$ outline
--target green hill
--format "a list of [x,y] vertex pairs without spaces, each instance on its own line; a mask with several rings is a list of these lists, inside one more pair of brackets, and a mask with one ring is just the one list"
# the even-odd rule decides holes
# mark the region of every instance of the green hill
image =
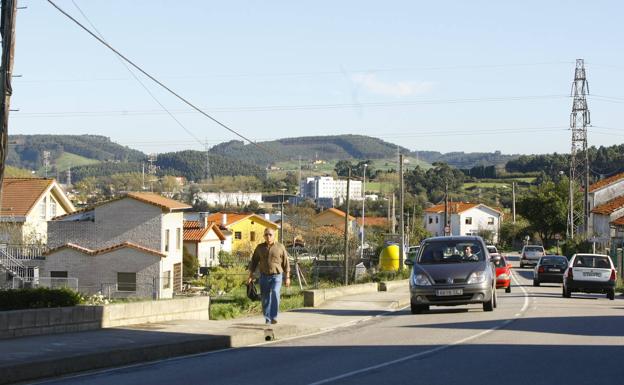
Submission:
[[[230,141],[213,147],[209,152],[220,155],[240,159],[260,165],[264,167],[279,162],[298,160],[301,155],[302,161],[309,161],[319,159],[323,160],[346,159],[381,159],[390,157],[397,153],[397,145],[376,138],[359,135],[340,135],[336,136],[316,136],[280,139],[275,141],[259,142],[257,144],[269,151],[265,151],[252,144],[244,144],[240,141]],[[399,147],[403,153],[411,153],[407,148]]]

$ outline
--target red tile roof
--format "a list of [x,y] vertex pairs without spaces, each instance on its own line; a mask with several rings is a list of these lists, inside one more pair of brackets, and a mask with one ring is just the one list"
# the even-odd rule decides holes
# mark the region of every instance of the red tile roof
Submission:
[[225,227],[228,227],[233,224],[247,218],[252,216],[260,220],[269,224],[273,227],[277,228],[279,226],[273,222],[258,215],[253,213],[241,213],[243,214],[236,213],[224,213],[218,212],[211,214],[207,217],[209,222],[214,222],[220,226],[222,226],[222,220],[223,214],[227,215]]
[[34,207],[36,203],[46,191],[53,183],[54,179],[36,178],[7,178],[3,178],[2,189],[2,200],[0,206],[0,215],[5,216],[26,216]]
[[[475,207],[480,205],[476,203],[454,202],[449,202],[449,211],[452,215],[452,213],[459,213]],[[445,204],[438,204],[426,209],[425,208],[425,212],[430,213],[443,213],[445,210]]]
[[590,212],[602,215],[608,215],[614,212],[619,209],[624,208],[624,196],[620,196],[609,201],[596,207]]
[[208,232],[212,229],[220,240],[225,240],[225,236],[221,231],[216,223],[212,222],[208,222],[207,226],[205,228],[201,228],[198,221],[184,221],[183,230],[183,241],[199,242],[203,239]]
[[158,206],[164,209],[172,210],[179,210],[192,208],[192,206],[182,202],[167,198],[155,193],[147,192],[128,192],[127,196],[140,201],[150,204]]
[[[364,222],[365,226],[377,226],[381,227],[388,226],[389,222],[387,218],[385,217],[365,217],[365,218]],[[360,225],[362,224],[362,218],[358,216],[357,220],[357,224]]]
[[57,251],[62,249],[67,248],[73,249],[86,254],[94,256],[111,252],[118,249],[125,248],[130,248],[141,251],[158,256],[162,257],[166,257],[166,255],[156,250],[149,248],[130,242],[124,242],[122,243],[105,248],[93,250],[76,244],[70,243],[65,244],[55,248],[51,249],[44,253],[44,255],[49,255]]
[[178,201],[161,196],[155,193],[139,192],[131,192],[115,198],[100,202],[88,207],[83,208],[70,213],[54,217],[52,220],[64,218],[68,216],[93,210],[97,207],[126,198],[131,198],[147,204],[150,204],[161,208],[161,209],[170,211],[188,209],[193,207]]
[[[317,214],[317,216],[318,216],[325,213],[326,212],[330,212],[334,214],[344,218],[346,214],[345,213],[344,211],[334,208],[329,208]],[[349,216],[349,220],[353,220],[356,218],[350,215]]]
[[624,226],[624,216],[622,216],[611,222],[611,224],[618,226]]
[[597,190],[607,186],[622,179],[624,179],[624,173],[620,173],[610,177],[600,180],[595,183],[590,185],[589,190],[589,192],[593,192]]

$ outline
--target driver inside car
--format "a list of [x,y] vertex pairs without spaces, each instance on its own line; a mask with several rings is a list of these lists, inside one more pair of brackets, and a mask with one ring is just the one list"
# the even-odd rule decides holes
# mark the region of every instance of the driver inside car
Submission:
[[462,258],[465,260],[477,260],[478,258],[474,253],[473,255],[472,250],[471,246],[467,245],[465,246],[464,247],[463,254]]

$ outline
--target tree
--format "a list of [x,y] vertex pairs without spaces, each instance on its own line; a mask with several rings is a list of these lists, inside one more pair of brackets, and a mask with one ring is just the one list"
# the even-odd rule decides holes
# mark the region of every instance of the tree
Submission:
[[564,177],[557,182],[547,181],[538,186],[531,189],[528,195],[520,199],[518,203],[518,212],[529,221],[531,229],[537,233],[543,242],[547,241],[556,233],[564,233],[566,229],[568,210],[568,194],[569,190],[568,179]]
[[197,257],[189,253],[185,246],[183,249],[183,276],[185,280],[187,280],[195,278],[198,272],[199,268],[199,262]]

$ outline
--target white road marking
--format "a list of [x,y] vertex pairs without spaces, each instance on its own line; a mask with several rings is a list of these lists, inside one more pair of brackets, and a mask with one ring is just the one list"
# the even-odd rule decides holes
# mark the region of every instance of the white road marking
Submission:
[[[325,384],[344,379],[350,377],[396,364],[434,354],[438,352],[470,341],[491,333],[506,326],[516,319],[510,319],[505,321],[500,325],[473,335],[448,344],[397,359],[388,361],[382,363],[346,373],[311,383],[308,385],[318,385]],[[525,313],[529,305],[528,293],[524,287],[520,285],[513,273],[511,274],[516,283],[524,293],[524,303],[519,314]]]

